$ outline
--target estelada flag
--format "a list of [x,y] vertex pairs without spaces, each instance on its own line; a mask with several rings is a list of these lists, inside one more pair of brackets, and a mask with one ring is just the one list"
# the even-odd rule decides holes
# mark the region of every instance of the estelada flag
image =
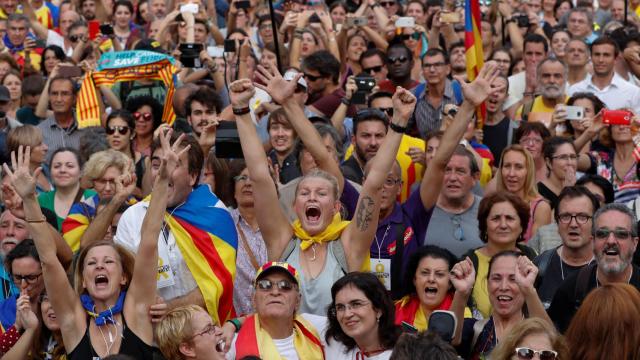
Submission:
[[[470,82],[476,78],[484,64],[484,58],[481,31],[481,16],[479,0],[465,0],[465,43],[467,70],[467,77]],[[477,110],[477,120],[476,127],[481,129],[483,125],[485,116],[485,107],[483,103]]]

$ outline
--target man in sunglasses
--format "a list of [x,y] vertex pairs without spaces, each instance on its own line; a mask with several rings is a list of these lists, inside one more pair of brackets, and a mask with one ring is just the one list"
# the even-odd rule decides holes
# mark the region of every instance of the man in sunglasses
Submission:
[[575,274],[564,280],[554,296],[548,311],[550,317],[562,333],[567,329],[578,308],[590,291],[601,285],[612,283],[628,283],[640,289],[640,268],[632,264],[632,258],[638,244],[638,230],[636,225],[637,221],[632,210],[623,204],[611,203],[604,206],[594,213],[591,237],[595,261],[581,269]]
[[388,69],[386,65],[386,54],[377,48],[372,48],[374,49],[369,49],[362,53],[359,60],[363,72],[373,76],[377,84],[381,84],[382,82],[387,80]]
[[329,51],[321,50],[311,54],[304,59],[302,66],[305,80],[308,86],[307,88],[309,96],[307,103],[310,111],[322,116],[331,116],[341,103],[341,99],[345,96],[345,92],[340,86],[339,81],[340,63]]
[[258,356],[264,359],[280,358],[287,359],[314,359],[323,358],[322,346],[326,345],[324,337],[320,336],[327,325],[325,317],[308,314],[297,314],[302,295],[299,288],[299,276],[297,270],[286,262],[267,262],[257,270],[254,284],[253,303],[257,313],[241,318],[231,320],[224,324],[223,329],[227,333],[229,329],[233,329],[237,332],[226,355],[227,359],[239,359],[248,356]]
[[398,43],[388,46],[387,53],[386,64],[388,72],[387,77],[389,79],[378,83],[380,91],[388,92],[394,95],[397,85],[409,90],[414,89],[419,83],[411,78],[411,72],[414,63],[412,51],[402,43]]
[[[59,25],[59,32],[50,29],[38,22],[32,9],[31,11],[25,11],[25,15],[29,17],[31,28],[38,38],[46,40],[46,45],[56,45],[62,48],[66,55],[70,57],[73,53],[73,49],[77,46],[79,37],[75,37],[74,41],[70,30],[72,25],[78,23],[83,25],[85,29],[84,36],[86,39],[88,32],[87,23],[81,19],[79,14],[72,10],[67,10],[60,14]],[[25,10],[31,7],[27,1],[23,5]]]

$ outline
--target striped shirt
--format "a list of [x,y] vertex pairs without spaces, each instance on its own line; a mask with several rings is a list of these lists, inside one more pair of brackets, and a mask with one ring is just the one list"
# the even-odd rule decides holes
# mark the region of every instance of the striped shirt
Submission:
[[450,79],[445,79],[445,86],[443,96],[439,107],[436,108],[431,105],[427,99],[428,91],[428,86],[425,86],[425,90],[418,100],[410,123],[416,126],[420,135],[420,138],[424,139],[429,132],[435,130],[439,130],[442,120],[442,113],[445,105],[450,104],[457,104],[457,103]]
[[70,147],[78,150],[80,146],[80,139],[84,133],[84,129],[79,129],[74,114],[74,120],[72,125],[67,129],[60,127],[54,117],[51,117],[40,123],[38,126],[42,132],[43,136],[43,141],[48,147],[47,159],[46,162],[49,163],[52,154],[58,149],[62,147]]

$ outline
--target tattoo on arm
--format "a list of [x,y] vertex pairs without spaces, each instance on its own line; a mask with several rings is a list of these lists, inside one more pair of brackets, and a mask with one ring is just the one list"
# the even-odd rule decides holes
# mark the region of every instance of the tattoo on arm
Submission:
[[364,196],[361,200],[360,204],[356,212],[356,225],[360,231],[364,231],[368,228],[370,223],[372,219],[373,208],[375,203],[373,199],[369,196]]

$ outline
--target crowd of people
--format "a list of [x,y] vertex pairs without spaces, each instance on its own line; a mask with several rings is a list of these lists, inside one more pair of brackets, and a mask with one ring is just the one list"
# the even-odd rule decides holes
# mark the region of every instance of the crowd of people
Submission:
[[[441,0],[0,0],[0,211],[0,354],[2,359],[283,359],[406,360],[411,359],[640,360],[640,220],[640,4],[621,0],[467,0],[476,4]],[[482,32],[475,46],[485,58],[467,61],[472,24]],[[464,8],[480,8],[479,24]]]

